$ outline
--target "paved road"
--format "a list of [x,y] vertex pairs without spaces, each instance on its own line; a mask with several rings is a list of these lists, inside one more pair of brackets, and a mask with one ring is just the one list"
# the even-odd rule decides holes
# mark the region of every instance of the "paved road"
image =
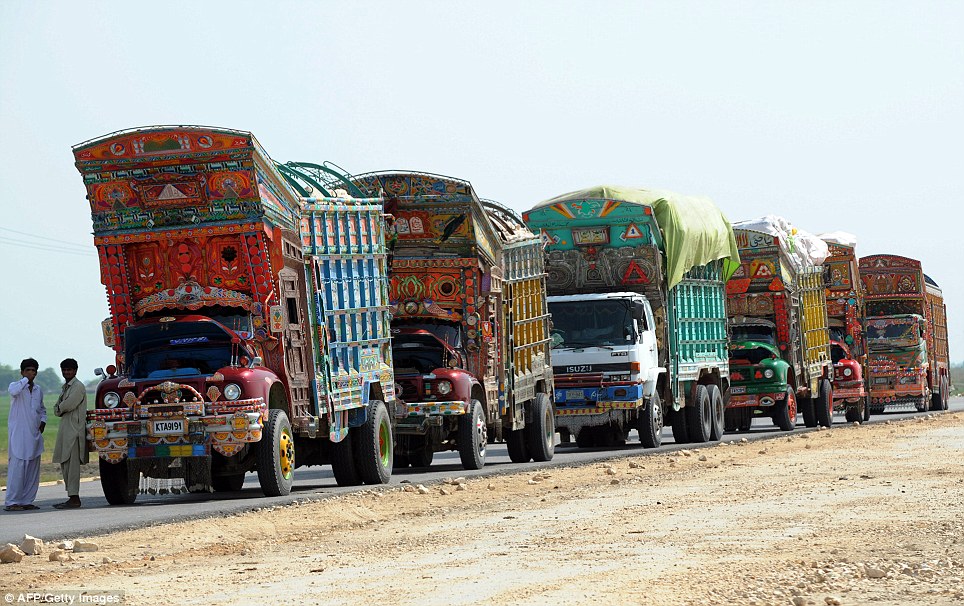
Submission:
[[[373,488],[369,487],[338,488],[328,466],[298,468],[294,488],[290,496],[269,498],[262,495],[255,473],[248,474],[242,491],[234,493],[171,495],[140,495],[136,503],[130,506],[109,506],[104,498],[98,481],[82,482],[81,489],[82,509],[63,511],[53,509],[53,505],[64,500],[66,496],[62,485],[41,487],[36,502],[40,509],[36,511],[9,513],[0,512],[0,545],[9,542],[19,543],[25,533],[50,541],[94,535],[109,531],[147,526],[164,522],[220,516],[307,500],[320,500],[339,494]],[[405,482],[429,484],[447,478],[488,476],[551,467],[573,465],[623,457],[664,453],[683,448],[695,449],[701,446],[690,444],[679,446],[674,443],[668,427],[664,432],[664,444],[660,449],[644,450],[633,431],[628,445],[611,449],[577,449],[574,444],[558,445],[552,462],[516,464],[509,460],[504,445],[499,444],[490,446],[486,467],[477,471],[462,470],[457,453],[436,453],[433,465],[427,470],[400,470],[393,474],[390,484],[395,485]],[[744,437],[752,441],[784,434],[766,419],[756,419],[749,433],[726,434],[725,439],[732,440]],[[913,412],[896,412],[872,416],[870,423],[876,423],[922,414]],[[951,411],[964,411],[964,397],[951,400]],[[835,423],[846,423],[841,415],[836,415]],[[803,428],[801,421],[796,432],[813,431]]]

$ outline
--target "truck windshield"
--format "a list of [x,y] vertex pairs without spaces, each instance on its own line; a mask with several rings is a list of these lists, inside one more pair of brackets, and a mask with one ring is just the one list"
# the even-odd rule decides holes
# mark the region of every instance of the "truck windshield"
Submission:
[[435,336],[428,334],[407,334],[395,333],[392,339],[392,347],[393,363],[396,373],[400,374],[413,373],[425,374],[447,366],[448,352]]
[[548,306],[551,314],[553,339],[559,344],[555,347],[580,347],[625,345],[628,341],[632,341],[635,335],[632,316],[632,305],[630,300],[597,299],[599,300],[549,302]]
[[870,348],[876,350],[899,348],[914,348],[918,347],[922,338],[918,318],[896,318],[892,319],[868,321],[866,333]]
[[730,339],[735,342],[748,341],[760,342],[775,345],[776,343],[775,328],[771,326],[756,324],[745,324],[741,325],[731,325],[730,330]]
[[840,362],[848,357],[845,350],[840,346],[835,344],[831,344],[831,357],[832,363],[836,364]]
[[231,364],[232,337],[217,324],[210,322],[170,322],[131,327],[126,330],[126,354],[130,379],[154,379],[213,374],[220,369]]

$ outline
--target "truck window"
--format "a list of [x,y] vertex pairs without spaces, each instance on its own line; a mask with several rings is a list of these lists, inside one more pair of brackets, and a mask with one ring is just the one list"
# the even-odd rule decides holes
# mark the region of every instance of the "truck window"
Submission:
[[213,322],[192,322],[188,323],[161,323],[129,328],[126,334],[127,344],[126,354],[130,379],[157,379],[203,375],[210,375],[231,364],[233,347],[238,355],[251,355],[242,346],[232,343],[231,336]]
[[831,358],[833,363],[836,364],[847,358],[846,352],[843,348],[838,345],[831,344]]
[[550,302],[548,306],[552,319],[554,340],[560,343],[556,346],[569,347],[605,346],[623,345],[634,340],[636,336],[633,320],[631,301],[612,299],[593,299],[580,301],[562,301]]
[[776,345],[775,327],[761,324],[739,324],[730,326],[730,335],[731,341],[737,342],[750,341],[754,341]]

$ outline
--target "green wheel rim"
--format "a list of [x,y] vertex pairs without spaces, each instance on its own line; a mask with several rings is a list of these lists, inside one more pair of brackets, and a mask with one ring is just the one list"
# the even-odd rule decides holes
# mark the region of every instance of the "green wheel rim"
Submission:
[[379,426],[378,433],[378,440],[379,456],[380,462],[383,467],[389,466],[392,454],[391,443],[391,434],[389,424],[386,420],[382,420]]

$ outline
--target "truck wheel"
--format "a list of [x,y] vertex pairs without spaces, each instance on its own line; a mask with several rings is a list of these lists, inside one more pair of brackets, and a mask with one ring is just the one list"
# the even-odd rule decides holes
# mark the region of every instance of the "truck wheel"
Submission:
[[426,468],[431,466],[434,458],[434,452],[433,447],[430,441],[425,439],[421,448],[413,453],[409,454],[409,458],[413,468]]
[[525,463],[531,460],[531,456],[528,450],[528,446],[526,441],[524,428],[517,430],[509,430],[505,432],[507,450],[511,461],[515,463]]
[[265,496],[284,496],[289,494],[292,488],[295,465],[295,449],[291,425],[285,412],[279,409],[271,409],[264,427],[261,440],[258,444],[257,455],[257,473],[262,490]]
[[811,428],[816,427],[817,422],[814,403],[812,397],[800,397],[797,401],[803,417],[805,427]]
[[862,411],[863,417],[862,422],[866,422],[870,420],[871,412],[870,399],[870,395],[864,397],[862,405],[863,407]]
[[129,505],[134,503],[137,497],[137,486],[134,479],[129,471],[129,462],[126,458],[117,463],[110,463],[99,458],[99,469],[102,488],[106,499],[110,505]]
[[212,477],[212,487],[215,492],[236,492],[241,490],[243,486],[245,478],[244,472],[239,474],[235,474],[216,476]]
[[833,422],[833,399],[831,382],[827,379],[820,380],[818,396],[814,404],[816,419],[819,424],[825,427],[831,427]]
[[590,448],[596,446],[595,433],[595,427],[581,427],[576,435],[576,443],[578,448]]
[[949,401],[948,403],[949,395],[948,396],[949,389],[949,379],[945,376],[942,381],[942,410],[946,411],[949,410]]
[[697,385],[693,405],[685,408],[687,412],[687,426],[689,437],[691,442],[700,443],[704,443],[710,440],[713,420],[713,413],[709,393],[705,385]]
[[745,408],[747,409],[743,409],[743,414],[739,422],[738,427],[738,431],[743,432],[747,432],[751,431],[753,418],[752,409]]
[[783,431],[792,431],[796,426],[797,400],[793,388],[788,386],[784,400],[776,405],[773,419],[775,424]]
[[671,427],[675,443],[678,444],[690,443],[686,410],[686,408],[670,412]]
[[555,430],[553,410],[547,393],[538,393],[533,403],[532,416],[532,423],[525,427],[528,449],[534,462],[544,462],[549,461],[553,458],[555,441]]
[[340,486],[356,486],[362,484],[362,479],[356,467],[352,445],[353,434],[350,430],[343,440],[331,443],[330,457],[332,470],[337,484]]
[[393,470],[403,469],[409,467],[411,463],[408,455],[394,454],[393,457]]
[[847,422],[851,423],[856,422],[861,422],[863,417],[860,405],[855,406],[847,406],[845,417]]
[[356,429],[351,430],[354,434],[352,441],[352,448],[356,466],[362,480],[367,484],[384,484],[389,481],[393,467],[393,441],[391,421],[384,403],[380,400],[371,400],[368,406],[368,417],[365,423]]
[[660,446],[662,442],[663,414],[662,404],[658,393],[654,392],[651,398],[645,402],[639,413],[637,421],[637,431],[640,437],[640,442],[644,448],[656,448]]
[[458,449],[463,468],[469,470],[481,469],[485,464],[487,441],[487,429],[481,403],[474,399],[470,401],[468,413],[460,417],[458,421]]
[[915,409],[919,412],[923,412],[927,410],[928,406],[928,396],[920,396],[915,403]]
[[715,385],[709,385],[708,388],[712,414],[711,434],[709,438],[713,441],[721,441],[724,433],[724,400],[719,388]]

